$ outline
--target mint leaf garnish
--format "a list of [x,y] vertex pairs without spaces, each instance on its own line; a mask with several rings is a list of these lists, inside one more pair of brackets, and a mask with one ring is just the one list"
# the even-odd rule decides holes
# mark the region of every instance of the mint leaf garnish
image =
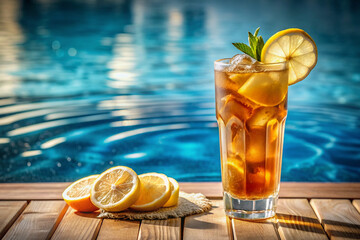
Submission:
[[260,29],[260,27],[258,27],[255,31],[254,35],[256,38]]
[[257,47],[257,58],[259,62],[261,59],[261,53],[264,46],[264,41],[261,35],[259,38],[258,36]]
[[255,60],[257,55],[256,54],[257,41],[257,38],[254,36],[249,32],[248,33],[248,41],[253,53],[253,56],[256,56],[252,58],[255,58]]
[[251,48],[247,45],[244,43],[232,43],[233,45],[241,51],[248,55],[252,57],[253,56],[253,52]]
[[263,36],[258,36],[258,35],[260,28],[261,27],[258,27],[253,34],[249,32],[248,35],[248,39],[249,45],[248,45],[244,43],[232,43],[233,45],[241,51],[250,56],[258,61],[262,60],[261,59],[261,52],[264,45],[264,41],[262,37]]

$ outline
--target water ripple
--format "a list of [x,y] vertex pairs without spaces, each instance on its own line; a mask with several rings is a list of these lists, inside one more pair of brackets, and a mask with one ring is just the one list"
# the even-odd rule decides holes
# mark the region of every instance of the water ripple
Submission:
[[[194,170],[202,180],[220,180],[219,163],[218,136],[214,113],[214,103],[207,98],[190,99],[174,98],[164,102],[156,96],[143,99],[134,96],[131,103],[120,97],[106,98],[88,102],[84,105],[82,100],[60,101],[63,105],[51,104],[25,104],[26,109],[22,108],[0,118],[0,123],[8,125],[9,130],[0,135],[1,152],[3,156],[11,156],[10,164],[4,165],[2,180],[9,181],[20,178],[26,180],[24,173],[32,172],[31,180],[43,181],[51,178],[55,175],[43,174],[48,168],[62,181],[71,179],[72,171],[68,172],[65,170],[72,168],[79,174],[85,175],[93,171],[98,171],[117,164],[124,164],[134,167],[140,172],[145,172],[165,164],[167,166],[164,171],[184,181],[192,180],[196,174],[187,173],[189,167],[181,167],[176,163],[180,161],[194,169],[198,169],[204,161],[213,166],[207,168],[206,173]],[[346,108],[328,108],[312,106],[290,106],[286,129],[284,149],[283,180],[297,181],[301,176],[303,180],[316,181],[336,181],[355,180],[357,176],[353,166],[358,164],[360,143],[356,136],[359,115]],[[353,138],[342,138],[344,131],[351,132],[353,128]],[[329,124],[339,126],[331,132],[328,131]],[[32,146],[26,143],[35,139]],[[0,111],[4,108],[9,110],[11,106],[1,107]],[[12,126],[18,123],[23,127]],[[340,160],[345,156],[347,161]],[[193,106],[190,110],[187,105]],[[153,164],[156,158],[157,164]]]
[[173,130],[182,129],[191,128],[191,125],[187,124],[173,124],[171,125],[167,125],[157,126],[151,127],[141,128],[134,130],[129,131],[120,133],[109,137],[104,140],[104,143],[110,143],[116,141],[122,140],[122,139],[147,133],[162,131],[169,130]]

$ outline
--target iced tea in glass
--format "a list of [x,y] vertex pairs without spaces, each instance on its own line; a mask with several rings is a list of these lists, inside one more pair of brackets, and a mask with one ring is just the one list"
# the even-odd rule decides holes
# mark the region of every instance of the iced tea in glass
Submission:
[[245,58],[232,64],[232,59],[222,59],[215,62],[216,113],[219,129],[222,179],[225,208],[226,214],[231,217],[249,219],[262,219],[274,216],[279,189],[284,131],[285,122],[287,113],[288,70],[285,62],[280,63],[264,64],[257,62],[247,62]]

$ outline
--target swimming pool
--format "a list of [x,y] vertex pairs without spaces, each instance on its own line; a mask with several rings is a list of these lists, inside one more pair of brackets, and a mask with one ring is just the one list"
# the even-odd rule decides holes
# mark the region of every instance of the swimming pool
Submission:
[[318,64],[306,80],[289,88],[289,111],[286,125],[282,174],[282,181],[360,181],[360,63],[358,59],[360,55],[360,2],[355,0],[340,1],[265,1],[255,0],[250,3],[226,1],[168,1],[162,0],[142,1],[134,0],[112,1],[26,1],[1,0],[0,5],[0,182],[71,181],[90,174],[99,173],[112,166],[125,165],[132,167],[137,173],[153,171],[162,172],[181,181],[220,181],[220,167],[218,137],[214,106],[213,61],[239,53],[230,43],[236,41],[247,41],[247,32],[261,27],[260,33],[266,39],[278,30],[293,27],[304,28],[317,43],[319,54]]

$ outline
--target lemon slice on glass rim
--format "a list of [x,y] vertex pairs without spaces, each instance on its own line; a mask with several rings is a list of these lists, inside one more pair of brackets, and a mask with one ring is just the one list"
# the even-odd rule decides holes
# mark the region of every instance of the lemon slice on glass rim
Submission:
[[265,44],[262,50],[261,55],[261,62],[266,63],[271,63],[288,62],[289,74],[289,80],[288,84],[291,85],[296,83],[302,80],[307,77],[310,72],[316,65],[318,56],[317,47],[313,40],[304,30],[295,28],[291,28],[279,32],[273,35]]

